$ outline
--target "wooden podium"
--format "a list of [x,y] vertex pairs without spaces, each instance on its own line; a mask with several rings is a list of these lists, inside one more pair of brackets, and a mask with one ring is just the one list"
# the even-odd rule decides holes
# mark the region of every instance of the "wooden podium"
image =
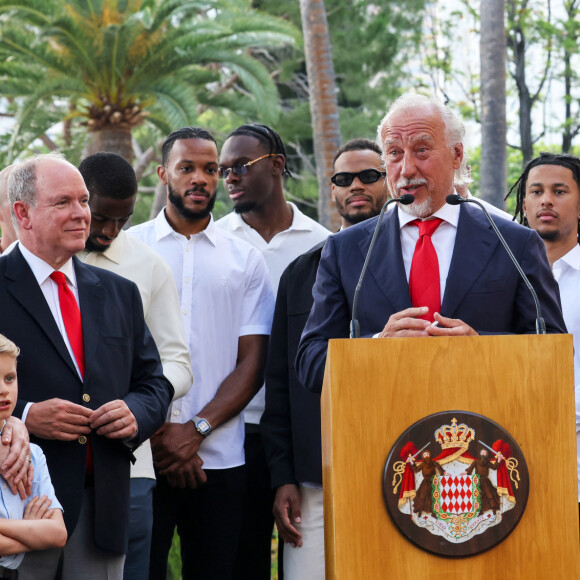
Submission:
[[[455,579],[580,578],[580,557],[572,336],[568,335],[520,335],[441,338],[330,340],[322,398],[322,446],[327,580],[382,580],[404,578]],[[398,437],[414,422],[435,412],[461,410],[481,414],[500,424],[517,441],[527,461],[531,486],[526,511],[514,531],[500,545],[478,555],[460,558],[446,558],[429,553],[413,545],[397,529],[387,513],[382,494],[382,478],[386,457]]]

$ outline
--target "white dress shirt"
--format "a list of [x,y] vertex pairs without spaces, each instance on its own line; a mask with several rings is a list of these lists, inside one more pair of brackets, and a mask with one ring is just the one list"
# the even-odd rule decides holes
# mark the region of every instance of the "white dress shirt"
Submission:
[[[172,403],[170,421],[184,423],[193,418],[215,395],[222,382],[236,367],[239,337],[247,335],[270,335],[274,304],[274,298],[264,259],[254,248],[215,226],[212,218],[205,230],[188,238],[174,231],[167,221],[164,209],[155,219],[131,228],[128,232],[159,253],[171,267],[179,295],[187,342],[190,352],[195,385],[185,396]],[[202,442],[199,453],[206,469],[226,469],[244,464],[244,431],[243,418],[241,414],[216,429]]]
[[[281,276],[286,268],[292,261],[318,244],[329,236],[331,232],[304,214],[292,202],[287,202],[293,211],[293,219],[289,228],[277,234],[268,242],[253,228],[244,221],[241,215],[231,212],[216,222],[216,226],[222,228],[250,244],[262,253],[266,262],[269,272],[274,293],[276,297]],[[263,386],[244,410],[244,419],[246,423],[258,424],[265,408],[265,389]]]
[[[55,271],[54,268],[35,255],[26,248],[22,242],[19,242],[19,248],[25,260],[30,267],[41,289],[65,343],[78,374],[82,381],[82,376],[68,337],[61,312],[58,291],[58,284],[51,279],[50,275]],[[79,303],[79,298],[75,272],[71,258],[58,270],[65,275],[67,281],[67,285],[74,295],[78,305]],[[25,422],[25,414],[21,420]]]
[[[439,218],[443,220],[431,237],[432,242],[438,258],[440,278],[441,301],[443,301],[447,278],[453,253],[460,211],[460,207],[445,204],[430,217]],[[397,208],[399,219],[402,253],[407,281],[409,281],[412,260],[416,244],[419,238],[419,227],[409,224],[418,218],[404,212],[399,208]]]
[[228,214],[216,222],[216,226],[224,229],[250,244],[261,252],[264,257],[269,271],[274,292],[276,296],[280,279],[285,269],[292,261],[318,244],[329,236],[331,232],[299,210],[293,202],[287,202],[293,213],[292,223],[288,229],[278,233],[268,242],[253,228],[244,221],[241,215],[234,212]]
[[[55,271],[54,268],[31,252],[19,240],[18,244],[23,257],[31,269],[45,298],[76,369],[82,382],[83,378],[68,337],[62,316],[58,292],[58,284],[51,279],[50,275]],[[62,272],[66,278],[68,287],[72,292],[79,305],[79,298],[75,272],[71,258],[57,271]],[[34,403],[30,402],[26,404],[21,417],[22,422],[25,424],[30,407]]]
[[[179,300],[171,269],[159,254],[134,237],[121,230],[118,236],[104,252],[79,252],[78,257],[87,264],[113,272],[134,282],[138,287],[143,305],[145,320],[158,349],[165,377],[169,380],[175,391],[174,400],[185,395],[193,383],[189,351],[186,341]],[[131,477],[155,478],[149,439],[134,452],[137,461],[131,466]]]
[[580,245],[576,246],[553,264],[552,269],[555,278],[559,286],[563,315],[568,332],[573,335],[574,357],[575,395],[577,446],[578,481],[578,497],[580,502]]

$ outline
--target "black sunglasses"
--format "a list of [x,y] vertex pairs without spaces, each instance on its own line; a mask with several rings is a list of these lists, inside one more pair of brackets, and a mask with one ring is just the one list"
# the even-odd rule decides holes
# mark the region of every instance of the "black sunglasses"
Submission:
[[362,184],[371,184],[377,182],[381,177],[385,177],[387,173],[374,169],[367,169],[357,173],[345,172],[340,172],[333,175],[330,179],[333,184],[339,187],[349,187],[357,176]]

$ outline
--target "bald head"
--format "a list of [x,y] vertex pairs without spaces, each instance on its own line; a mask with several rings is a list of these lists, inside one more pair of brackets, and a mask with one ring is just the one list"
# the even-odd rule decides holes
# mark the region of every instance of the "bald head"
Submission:
[[17,240],[17,236],[12,222],[11,207],[8,197],[8,180],[14,166],[15,165],[11,165],[0,171],[0,227],[2,234],[0,241],[0,252],[3,253],[10,244]]

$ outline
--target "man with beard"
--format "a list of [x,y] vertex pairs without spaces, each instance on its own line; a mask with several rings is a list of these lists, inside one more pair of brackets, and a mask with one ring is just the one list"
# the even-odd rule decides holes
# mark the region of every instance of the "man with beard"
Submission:
[[[454,173],[460,168],[463,155],[464,126],[452,111],[437,100],[407,93],[395,101],[378,127],[378,137],[382,145],[388,184],[392,195],[412,194],[415,200],[411,205],[400,206],[384,219],[361,293],[359,318],[361,337],[418,337],[535,332],[536,309],[532,296],[480,209],[469,205],[448,205],[445,198],[454,192]],[[376,221],[369,220],[330,238],[324,249],[313,293],[314,305],[302,337],[297,356],[298,378],[311,390],[321,392],[328,339],[348,337],[352,300]],[[517,224],[497,217],[496,222],[538,294],[548,332],[565,332],[565,327],[560,308],[558,293],[539,235]]]
[[[262,437],[270,471],[272,489],[275,489],[274,512],[279,536],[286,544],[283,552],[285,580],[321,580],[325,578],[321,443],[320,397],[301,387],[293,367],[299,340],[313,303],[312,291],[324,241],[292,262],[284,272],[279,285],[266,369],[266,407],[260,423]],[[332,197],[340,214],[343,229],[377,215],[386,200],[387,194],[380,149],[376,143],[366,139],[355,139],[347,143],[338,150],[333,160]]]
[[[174,399],[181,397],[190,389],[193,380],[178,296],[170,268],[159,254],[123,230],[133,213],[137,197],[137,179],[132,166],[118,154],[102,152],[89,156],[81,162],[79,169],[90,195],[91,224],[84,251],[76,255],[85,263],[111,271],[132,281],[137,285],[142,300],[145,320],[157,346],[163,367],[163,373],[175,389]],[[153,513],[153,492],[155,480],[150,443],[146,441],[135,452],[136,461],[131,467],[131,485],[129,535],[129,544],[124,567],[124,580],[142,580],[148,576]]]
[[[286,150],[278,133],[266,125],[252,124],[238,127],[228,136],[221,150],[219,170],[226,190],[234,204],[234,211],[218,221],[216,225],[262,252],[268,268],[273,288],[276,294],[281,274],[290,262],[326,238],[331,233],[300,211],[297,206],[285,199],[283,184],[284,176],[291,176],[286,164]],[[244,410],[246,467],[249,484],[246,489],[244,516],[235,574],[237,580],[269,580],[271,573],[271,539],[274,520],[272,512],[273,499],[267,463],[259,431],[259,422],[264,409],[264,390],[263,387]]]
[[443,476],[444,470],[438,462],[432,459],[429,451],[424,451],[422,455],[422,461],[420,465],[415,464],[411,457],[407,461],[411,464],[411,468],[415,473],[422,472],[423,479],[416,493],[413,503],[413,512],[420,516],[421,513],[431,514],[435,515],[433,512],[433,504],[432,485],[433,477],[438,473]]
[[480,514],[489,511],[497,512],[500,511],[500,500],[497,490],[493,485],[489,479],[489,469],[497,470],[502,458],[500,454],[496,463],[492,464],[488,457],[488,453],[486,449],[481,449],[479,459],[474,460],[466,470],[467,475],[474,472],[479,476],[481,495],[481,501]]
[[197,128],[182,128],[170,134],[162,147],[162,164],[158,168],[158,175],[167,192],[168,204],[155,219],[130,229],[131,233],[159,253],[171,267],[178,291],[196,386],[170,406],[170,419],[151,441],[158,478],[154,496],[154,519],[151,555],[150,579],[166,579],[168,555],[176,525],[181,542],[182,575],[184,579],[199,578],[222,580],[232,578],[242,516],[242,502],[245,485],[243,409],[262,384],[264,363],[273,310],[273,294],[264,260],[258,251],[215,226],[211,212],[215,202],[218,180],[218,156],[216,141],[207,131]]

